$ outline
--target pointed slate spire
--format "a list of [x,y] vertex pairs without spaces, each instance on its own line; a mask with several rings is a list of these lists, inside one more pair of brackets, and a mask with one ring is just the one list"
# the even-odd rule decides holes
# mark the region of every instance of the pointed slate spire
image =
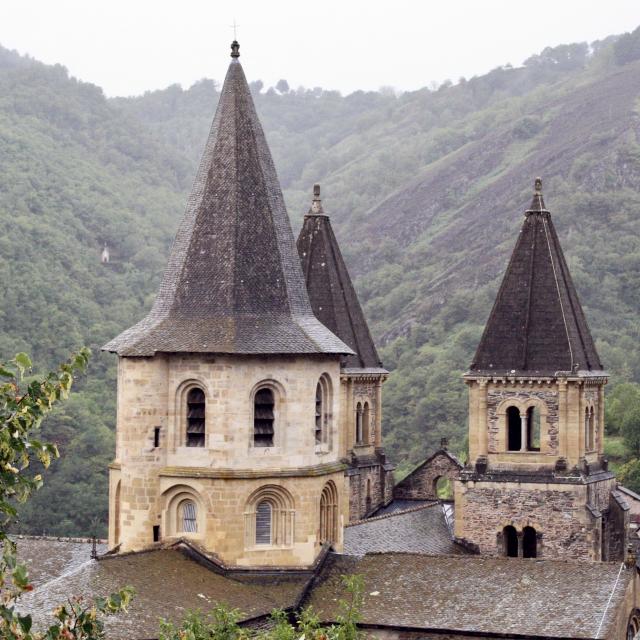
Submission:
[[285,205],[272,159],[239,59],[239,45],[235,40],[231,47],[232,60],[225,79],[216,113],[181,225],[178,230],[160,289],[152,309],[146,318],[107,344],[104,349],[126,356],[147,356],[159,352],[193,352],[263,354],[351,353],[350,349],[317,320],[311,309]]
[[535,182],[534,195],[498,294],[470,369],[471,372],[493,373],[542,374],[552,375],[557,372],[602,371],[603,367],[599,358],[573,283],[549,212],[545,206],[542,194],[542,181],[538,178]]
[[342,256],[332,228],[329,216],[324,213],[320,196],[320,185],[314,185],[312,205],[305,219],[297,242],[297,246],[313,311],[317,318],[344,342],[352,348],[355,354],[346,357],[344,363],[347,369],[382,369],[382,364],[379,358],[364,315]]

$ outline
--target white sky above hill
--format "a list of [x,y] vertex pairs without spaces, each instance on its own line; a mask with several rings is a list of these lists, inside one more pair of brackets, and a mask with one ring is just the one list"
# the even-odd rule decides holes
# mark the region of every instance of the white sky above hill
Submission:
[[345,92],[391,86],[403,90],[420,88],[434,81],[479,75],[507,62],[515,65],[547,46],[599,39],[640,26],[640,0],[323,0],[312,2],[301,0],[178,0],[0,0],[0,44],[48,63],[63,63],[75,77],[100,85],[108,95],[132,95],[178,83],[186,88],[203,76],[222,80],[226,71],[234,17],[237,23],[243,65],[249,80],[261,79],[268,87],[284,77],[292,88],[320,86]]

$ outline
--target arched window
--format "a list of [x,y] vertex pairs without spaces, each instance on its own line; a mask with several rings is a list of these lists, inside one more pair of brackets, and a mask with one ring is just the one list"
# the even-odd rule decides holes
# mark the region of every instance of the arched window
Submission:
[[532,451],[540,451],[540,425],[541,427],[540,411],[537,406],[532,406],[527,409],[527,450]]
[[188,391],[187,398],[187,414],[186,437],[186,446],[191,447],[205,447],[205,395],[203,390],[196,387]]
[[191,500],[184,500],[179,504],[178,515],[179,531],[186,533],[197,533],[197,511],[195,502]]
[[322,492],[320,502],[320,529],[319,540],[321,544],[328,542],[336,542],[338,537],[338,497],[336,488],[334,483],[330,481],[325,484]]
[[250,497],[244,514],[245,522],[245,546],[249,548],[262,545],[281,546],[292,546],[294,537],[294,517],[295,513],[292,496],[282,487],[270,485],[261,488]]
[[453,500],[453,484],[450,478],[448,478],[445,476],[438,476],[434,481],[433,487],[434,493],[438,499],[445,500]]
[[262,500],[257,506],[256,511],[255,542],[257,544],[271,544],[272,520],[272,504],[266,500]]
[[356,408],[356,444],[362,444],[363,438],[363,411],[362,404],[358,401]]
[[363,442],[368,445],[370,441],[370,412],[369,403],[365,402],[363,407],[362,430],[363,435],[362,436]]
[[508,451],[520,451],[522,448],[522,423],[519,409],[514,406],[509,406],[506,413],[507,419],[507,447]]
[[275,403],[273,391],[267,387],[263,387],[258,390],[254,397],[254,430],[253,443],[255,447],[270,447],[274,445],[274,422],[275,418],[274,411]]
[[504,552],[507,557],[518,557],[518,538],[517,533],[515,527],[509,525],[503,528]]
[[523,558],[537,558],[537,536],[536,531],[533,527],[527,526],[523,528]]

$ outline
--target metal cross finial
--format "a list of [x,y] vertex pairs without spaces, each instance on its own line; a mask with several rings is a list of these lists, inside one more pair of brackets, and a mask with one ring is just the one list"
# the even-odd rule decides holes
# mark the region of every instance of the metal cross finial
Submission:
[[234,16],[233,23],[230,27],[233,28],[233,34],[234,40],[237,40],[237,29],[239,25],[236,24],[236,21]]

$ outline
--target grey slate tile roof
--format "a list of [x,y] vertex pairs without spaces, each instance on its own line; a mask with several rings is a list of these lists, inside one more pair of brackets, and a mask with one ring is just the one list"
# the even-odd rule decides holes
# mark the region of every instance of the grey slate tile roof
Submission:
[[[359,557],[331,555],[321,576],[305,602],[319,612],[322,622],[336,621],[339,600],[346,597],[341,575],[361,574],[365,580],[362,624],[369,625],[495,634],[558,637],[595,637],[604,615],[600,637],[608,637],[618,609],[622,605],[627,587],[636,569],[623,568],[616,586],[620,563],[568,562],[538,559],[493,558],[480,556],[431,556],[418,554],[384,553]],[[611,604],[607,610],[607,604],[612,592]]]
[[371,369],[378,373],[382,365],[352,282],[332,228],[329,216],[324,213],[321,202],[319,185],[315,185],[312,206],[305,219],[297,241],[297,247],[313,312],[318,319],[344,342],[352,348],[355,353],[344,358],[344,366],[349,369]]
[[317,320],[311,309],[285,205],[273,162],[242,68],[237,57],[232,57],[215,116],[185,212],[174,242],[161,286],[149,315],[102,347],[123,356],[149,356],[157,352],[192,352],[260,354],[352,353],[350,349]]
[[565,260],[549,211],[545,207],[541,191],[541,181],[537,180],[535,192],[495,302],[470,369],[471,373],[487,373],[504,374],[514,370],[516,374],[553,374],[558,371],[578,371],[602,373],[603,366],[598,355]]
[[435,554],[467,554],[466,550],[454,542],[445,520],[441,505],[435,501],[426,505],[411,506],[402,511],[391,511],[384,515],[378,516],[349,525],[344,530],[344,553],[348,555],[362,555],[375,552],[405,552]]
[[[152,551],[109,557],[99,560],[92,560],[86,555],[82,563],[71,562],[66,568],[59,567],[56,575],[42,575],[33,580],[34,590],[21,599],[20,610],[32,614],[37,627],[51,623],[51,611],[73,594],[89,598],[106,595],[126,585],[136,588],[136,595],[127,613],[107,618],[107,636],[108,640],[157,638],[160,618],[179,621],[188,610],[200,609],[208,613],[216,603],[223,602],[242,611],[244,620],[267,614],[276,608],[287,608],[296,604],[308,577],[271,578],[267,581],[244,582],[220,575],[190,559],[178,550],[161,549]],[[37,546],[37,565],[47,558],[54,558],[67,553],[64,543],[48,541]],[[36,555],[33,540],[18,541],[19,555],[24,558]]]

